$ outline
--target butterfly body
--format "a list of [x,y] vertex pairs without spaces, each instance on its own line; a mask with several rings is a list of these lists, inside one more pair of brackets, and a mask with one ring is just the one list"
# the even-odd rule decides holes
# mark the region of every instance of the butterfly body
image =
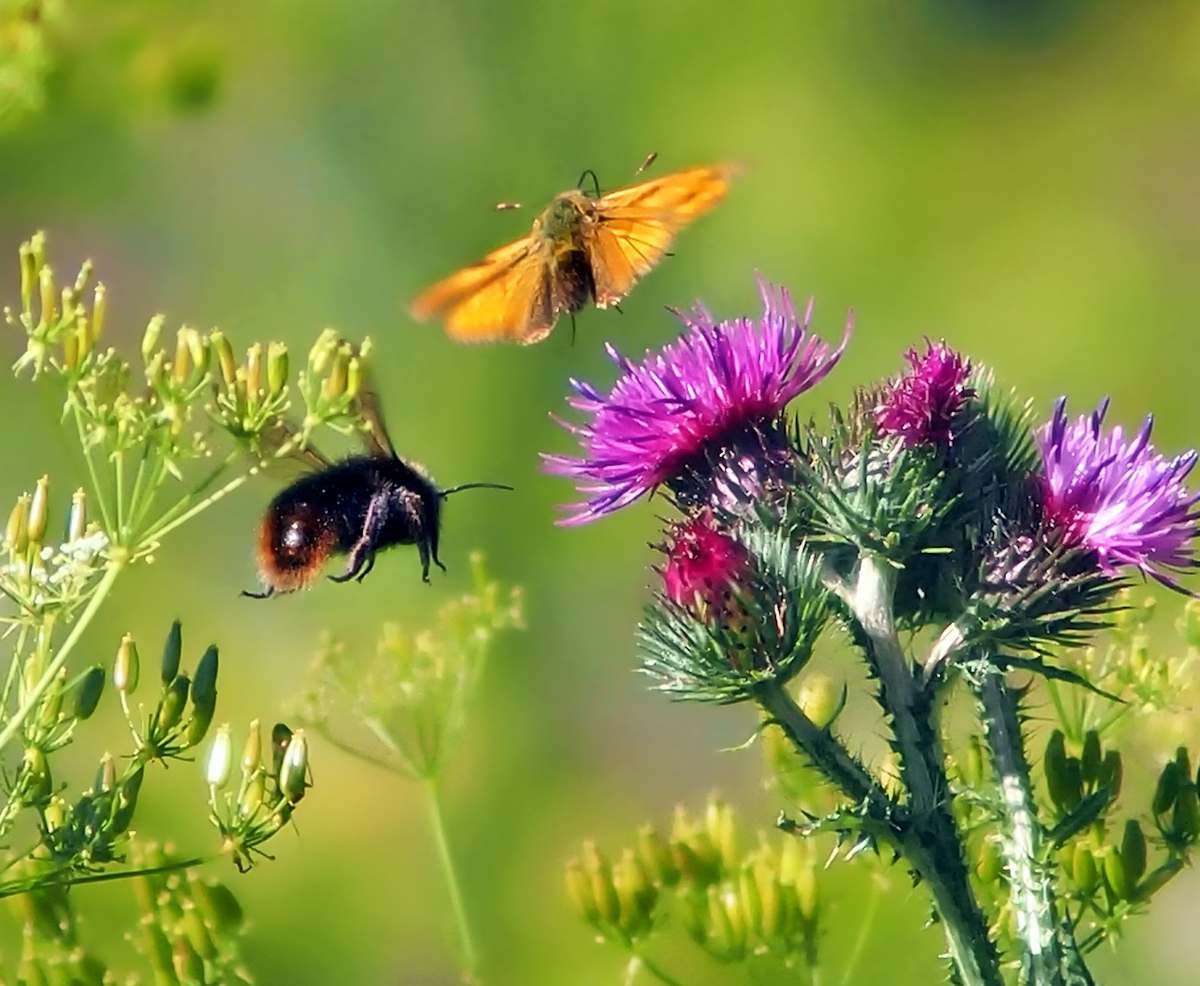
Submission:
[[411,312],[418,320],[441,315],[449,336],[464,342],[507,340],[529,345],[545,339],[561,315],[578,311],[593,301],[598,308],[614,307],[665,255],[678,230],[722,200],[735,171],[730,165],[693,168],[603,194],[574,189],[558,194],[534,221],[529,235],[492,251],[482,260],[431,286],[414,301]]

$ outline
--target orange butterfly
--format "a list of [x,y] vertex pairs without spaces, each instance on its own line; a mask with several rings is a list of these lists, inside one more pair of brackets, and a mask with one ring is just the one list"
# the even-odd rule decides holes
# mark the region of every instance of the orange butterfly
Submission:
[[728,165],[715,165],[685,170],[602,194],[575,189],[560,193],[535,220],[529,235],[494,250],[477,263],[455,273],[425,290],[412,304],[411,313],[418,321],[441,315],[448,335],[461,342],[513,341],[529,345],[547,338],[561,313],[575,314],[591,300],[601,309],[616,306],[640,279],[661,261],[678,230],[723,200],[736,169]]

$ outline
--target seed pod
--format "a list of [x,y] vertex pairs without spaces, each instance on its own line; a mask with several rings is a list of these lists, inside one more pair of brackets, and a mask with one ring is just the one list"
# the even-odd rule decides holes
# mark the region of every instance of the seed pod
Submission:
[[307,787],[308,750],[306,737],[303,730],[297,730],[292,736],[286,751],[279,774],[279,789],[290,804],[296,804],[303,796]]
[[1172,816],[1172,829],[1174,833],[1190,842],[1194,841],[1200,833],[1200,800],[1195,786],[1189,783],[1181,787],[1177,795]]
[[49,478],[45,474],[37,481],[30,505],[27,530],[29,542],[40,545],[43,541],[47,525],[49,505],[48,506]]
[[679,880],[679,874],[667,845],[656,828],[648,823],[638,830],[637,847],[639,859],[652,882],[661,886],[672,886]]
[[783,929],[783,901],[777,871],[768,853],[763,851],[753,863],[752,869],[759,909],[759,928],[763,938],[769,942],[774,941]]
[[31,312],[35,284],[38,279],[38,266],[31,243],[25,242],[19,247],[20,269],[20,289],[23,312]]
[[205,959],[211,959],[216,956],[217,950],[198,910],[194,902],[185,900],[183,904],[183,918],[180,926],[189,943],[199,956]]
[[1187,780],[1181,775],[1178,761],[1172,760],[1165,765],[1160,774],[1152,803],[1152,809],[1155,815],[1162,815],[1171,809],[1174,804],[1180,788]]
[[245,377],[248,397],[253,401],[262,394],[263,374],[263,351],[261,343],[255,343],[247,349],[245,366],[246,370]]
[[1176,752],[1175,761],[1179,766],[1179,774],[1183,781],[1189,781],[1192,776],[1192,770],[1189,752],[1185,746],[1179,746]]
[[725,873],[733,872],[736,868],[738,860],[736,844],[736,825],[732,808],[728,803],[712,796],[707,804],[705,823],[707,833],[715,851],[719,867]]
[[347,347],[338,348],[329,374],[324,381],[322,393],[326,401],[334,401],[346,393],[348,382],[349,355]]
[[143,950],[149,959],[151,966],[155,973],[155,983],[164,986],[175,986],[178,982],[174,972],[171,947],[164,934],[153,916],[148,914],[142,918]]
[[644,870],[632,850],[627,849],[614,866],[612,876],[619,907],[618,925],[629,937],[637,937],[650,926],[650,916],[657,896]]
[[1065,804],[1069,794],[1069,780],[1065,747],[1065,737],[1062,731],[1055,729],[1048,739],[1043,758],[1043,767],[1052,801],[1061,808]]
[[349,361],[347,369],[347,379],[345,395],[352,400],[356,399],[360,393],[363,379],[363,375],[362,361],[357,357],[352,357]]
[[172,366],[172,375],[176,384],[181,385],[186,383],[192,371],[192,360],[191,349],[188,343],[188,327],[181,327],[177,332],[175,354]]
[[192,713],[189,718],[185,738],[186,746],[191,747],[197,746],[205,737],[212,722],[215,713],[216,699],[215,691],[211,697],[202,701],[193,701]]
[[1104,859],[1103,869],[1106,881],[1115,899],[1120,900],[1128,900],[1132,892],[1132,885],[1126,865],[1119,850],[1111,849]]
[[72,502],[68,517],[68,521],[65,540],[69,543],[78,541],[83,538],[86,532],[87,519],[86,504],[86,491],[79,487],[72,496]]
[[93,301],[91,318],[93,339],[98,340],[102,335],[105,324],[107,304],[107,290],[104,282],[97,282],[93,292]]
[[317,377],[324,375],[329,363],[337,349],[338,343],[338,335],[335,329],[326,328],[320,334],[310,350],[308,360],[310,376]]
[[17,500],[9,515],[5,530],[5,546],[15,555],[24,554],[29,542],[29,530],[28,525],[30,509],[30,496],[23,493]]
[[1086,732],[1081,759],[1081,772],[1083,782],[1090,786],[1097,784],[1101,780],[1102,750],[1098,730],[1093,729]]
[[594,925],[599,923],[599,911],[592,893],[590,881],[578,859],[570,859],[566,865],[565,872],[565,884],[568,897],[578,914],[586,922]]
[[40,321],[45,325],[53,325],[57,318],[57,290],[52,269],[48,266],[42,266],[39,272],[40,306]]
[[210,352],[205,339],[196,329],[188,327],[185,331],[185,338],[193,366],[195,376],[203,375],[207,370],[210,359]]
[[1082,842],[1077,842],[1072,853],[1071,875],[1076,886],[1084,896],[1090,897],[1098,885],[1098,874],[1094,856],[1089,847]]
[[47,799],[53,790],[53,782],[48,760],[44,751],[38,747],[30,747],[25,750],[23,761],[23,767],[26,775],[24,801],[28,805],[36,805]]
[[134,639],[130,633],[125,633],[121,640],[114,664],[113,675],[113,683],[115,688],[123,694],[130,695],[135,691],[138,683],[140,663],[136,646]]
[[105,673],[101,665],[95,665],[86,672],[75,691],[73,717],[80,720],[87,720],[94,712],[102,695],[105,681]]
[[249,819],[255,816],[262,805],[265,793],[265,780],[260,772],[249,779],[239,797],[238,806],[239,816],[243,819]]
[[289,369],[287,346],[281,342],[271,342],[268,348],[267,374],[269,395],[273,398],[282,394],[287,385]]
[[111,755],[105,752],[100,761],[93,785],[94,793],[108,793],[114,789],[116,782],[115,764]]
[[160,737],[164,736],[176,727],[181,722],[190,688],[190,680],[186,674],[180,674],[168,685],[159,703],[155,719],[155,727]]
[[229,725],[225,723],[219,727],[212,743],[206,765],[206,780],[209,785],[218,789],[224,788],[228,782],[232,768],[232,739]]
[[219,668],[219,652],[216,645],[210,645],[204,653],[197,667],[192,685],[192,699],[197,705],[215,702],[216,696],[215,686]]
[[241,931],[245,923],[244,912],[234,893],[222,883],[195,878],[191,885],[194,897],[208,924],[221,936],[227,936]]
[[175,619],[172,623],[164,642],[160,665],[161,679],[164,686],[171,684],[177,676],[180,666],[182,647],[182,632],[180,620]]
[[60,670],[47,690],[41,704],[38,721],[41,726],[48,728],[55,726],[59,721],[61,715],[67,675],[65,667]]
[[149,365],[154,355],[158,350],[161,337],[165,324],[165,315],[157,314],[150,319],[144,331],[141,344],[141,353],[144,364]]
[[590,840],[584,842],[582,848],[582,866],[590,884],[592,896],[600,919],[604,924],[615,925],[619,917],[619,904],[608,863],[595,844]]
[[1101,770],[1101,784],[1109,789],[1111,793],[1111,800],[1115,801],[1120,796],[1123,780],[1123,762],[1119,750],[1111,749],[1105,755]]
[[172,963],[176,975],[181,981],[189,986],[193,984],[201,984],[205,982],[203,960],[186,937],[182,935],[174,940],[172,947]]
[[111,834],[116,835],[124,833],[131,823],[136,810],[137,800],[144,777],[144,769],[140,767],[122,781],[116,795],[116,810],[113,816],[110,827]]
[[285,723],[279,722],[273,726],[271,735],[272,753],[272,772],[275,777],[279,776],[286,751],[290,743],[293,734],[291,730]]
[[1131,819],[1126,822],[1121,843],[1120,852],[1130,884],[1134,887],[1145,873],[1147,864],[1147,841],[1138,820]]

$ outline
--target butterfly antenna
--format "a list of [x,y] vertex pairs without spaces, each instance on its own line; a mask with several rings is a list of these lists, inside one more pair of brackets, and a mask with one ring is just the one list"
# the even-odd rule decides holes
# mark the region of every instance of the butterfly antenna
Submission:
[[463,484],[439,491],[438,496],[444,499],[453,494],[467,490],[474,489],[492,489],[508,491],[515,491],[514,487],[503,484],[483,482]]
[[577,183],[577,187],[582,190],[587,179],[590,176],[594,189],[594,194],[598,197],[600,194],[600,187],[597,175],[594,170],[589,168],[583,171]]
[[646,157],[636,171],[635,176],[640,175],[648,169],[656,160],[658,156],[658,151],[651,151]]

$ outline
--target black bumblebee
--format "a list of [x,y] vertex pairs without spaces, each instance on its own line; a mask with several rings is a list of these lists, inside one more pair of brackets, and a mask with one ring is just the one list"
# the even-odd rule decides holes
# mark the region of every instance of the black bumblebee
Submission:
[[332,555],[349,555],[344,572],[329,577],[334,582],[362,581],[373,568],[377,552],[395,545],[415,544],[419,551],[423,581],[428,582],[431,563],[446,570],[438,555],[442,505],[448,496],[469,488],[513,489],[509,486],[491,483],[471,483],[440,490],[420,467],[397,456],[387,434],[374,393],[363,392],[359,403],[367,424],[367,453],[334,463],[311,448],[299,453],[314,471],[286,487],[271,502],[260,524],[257,545],[258,568],[263,591],[242,593],[250,598],[263,598],[308,587]]

